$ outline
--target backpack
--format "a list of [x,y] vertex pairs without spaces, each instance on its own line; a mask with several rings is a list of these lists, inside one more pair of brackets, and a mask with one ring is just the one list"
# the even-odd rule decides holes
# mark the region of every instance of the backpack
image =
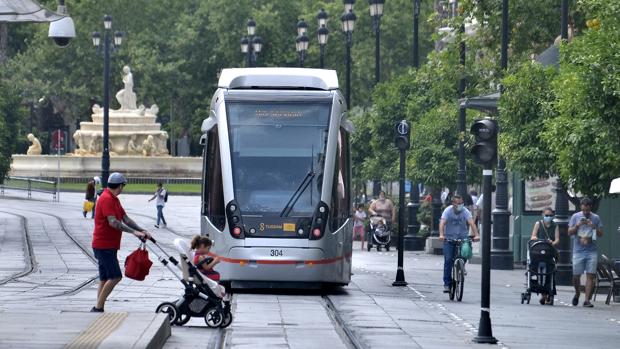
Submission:
[[166,202],[167,204],[168,198],[168,190],[164,188],[165,192],[164,198],[164,202]]

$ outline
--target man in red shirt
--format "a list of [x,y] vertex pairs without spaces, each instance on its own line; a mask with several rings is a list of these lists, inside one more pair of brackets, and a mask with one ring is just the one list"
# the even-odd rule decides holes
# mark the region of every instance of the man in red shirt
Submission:
[[150,238],[149,233],[139,226],[127,216],[118,198],[127,182],[125,178],[122,174],[115,172],[109,176],[107,189],[105,189],[99,198],[96,206],[95,217],[95,225],[93,236],[92,246],[95,256],[98,261],[100,282],[98,289],[96,306],[91,309],[91,312],[103,312],[105,303],[109,295],[121,279],[122,275],[117,256],[117,252],[120,248],[121,236],[124,231],[132,234],[139,238]]

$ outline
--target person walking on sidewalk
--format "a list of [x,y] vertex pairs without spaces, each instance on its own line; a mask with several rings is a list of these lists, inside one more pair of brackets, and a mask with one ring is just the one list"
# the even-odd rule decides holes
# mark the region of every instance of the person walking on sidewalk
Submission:
[[[85,195],[85,200],[92,203],[93,205],[91,209],[92,215],[90,217],[94,219],[95,212],[96,198],[97,193],[96,192],[95,182],[94,178],[90,180],[89,180],[86,188]],[[85,219],[87,216],[88,210],[87,212],[88,207],[85,206],[83,211],[83,215]]]
[[365,221],[367,217],[366,213],[364,210],[364,204],[358,204],[356,212],[354,214],[353,240],[354,242],[355,237],[359,235],[361,242],[361,249],[364,250],[364,242],[366,238],[365,235]]
[[[554,216],[553,208],[547,207],[543,211],[543,215],[542,220],[537,221],[534,225],[531,235],[530,241],[547,241],[554,247],[558,245],[560,240],[560,236],[559,227],[553,222]],[[546,295],[541,293],[540,303],[543,305],[546,304],[551,304],[550,298]],[[549,278],[545,278],[546,282],[549,283],[551,279]],[[544,286],[547,287],[548,283]],[[557,256],[557,249],[556,254]]]
[[579,302],[580,292],[580,277],[585,271],[586,275],[585,296],[583,307],[593,307],[590,300],[594,286],[598,257],[596,240],[603,235],[603,225],[599,216],[591,212],[592,202],[590,198],[583,198],[580,202],[581,211],[573,214],[569,222],[568,234],[572,236],[573,244],[573,253],[572,257],[573,267],[573,285],[575,289],[575,294],[572,300],[573,306],[577,306]]
[[439,231],[439,239],[444,242],[443,246],[444,264],[443,282],[444,284],[444,293],[448,293],[452,282],[451,273],[454,261],[455,247],[455,243],[445,239],[453,240],[458,239],[466,239],[469,234],[469,226],[474,234],[473,241],[478,241],[479,237],[478,230],[474,223],[471,212],[464,206],[463,200],[460,195],[453,195],[451,199],[452,205],[448,206],[443,212],[440,220]]
[[163,224],[163,228],[167,226],[167,224],[163,214],[163,209],[167,200],[167,192],[165,188],[163,188],[163,185],[160,181],[157,185],[157,189],[154,195],[148,201],[150,202],[156,198],[157,216],[157,222],[154,228],[160,228],[160,220]]
[[122,192],[127,182],[125,178],[122,174],[115,172],[110,175],[108,181],[108,186],[101,195],[96,206],[95,221],[92,244],[93,251],[98,263],[100,281],[97,293],[97,302],[90,312],[103,312],[106,300],[109,295],[121,279],[122,275],[117,256],[117,252],[120,248],[121,238],[122,232],[130,233],[139,238],[150,238],[150,234],[144,229],[137,225],[133,220],[128,217],[121,204],[118,197]]

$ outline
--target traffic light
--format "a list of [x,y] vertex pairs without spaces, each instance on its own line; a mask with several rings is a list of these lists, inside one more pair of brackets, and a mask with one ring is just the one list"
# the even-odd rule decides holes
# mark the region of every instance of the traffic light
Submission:
[[402,120],[395,125],[395,145],[398,149],[402,151],[410,149],[410,128],[409,124],[406,120]]
[[475,120],[470,131],[475,137],[475,144],[471,150],[474,157],[474,161],[479,164],[484,166],[486,168],[492,168],[497,162],[497,141],[498,125],[496,120],[489,118]]

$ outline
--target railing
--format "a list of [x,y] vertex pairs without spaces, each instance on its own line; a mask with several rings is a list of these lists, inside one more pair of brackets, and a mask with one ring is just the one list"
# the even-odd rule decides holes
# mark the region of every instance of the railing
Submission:
[[28,198],[32,198],[32,192],[48,193],[53,195],[53,200],[56,201],[57,199],[57,193],[58,191],[57,182],[47,180],[35,179],[24,177],[6,177],[3,184],[0,184],[0,195],[4,195],[5,189],[20,190],[26,190]]

